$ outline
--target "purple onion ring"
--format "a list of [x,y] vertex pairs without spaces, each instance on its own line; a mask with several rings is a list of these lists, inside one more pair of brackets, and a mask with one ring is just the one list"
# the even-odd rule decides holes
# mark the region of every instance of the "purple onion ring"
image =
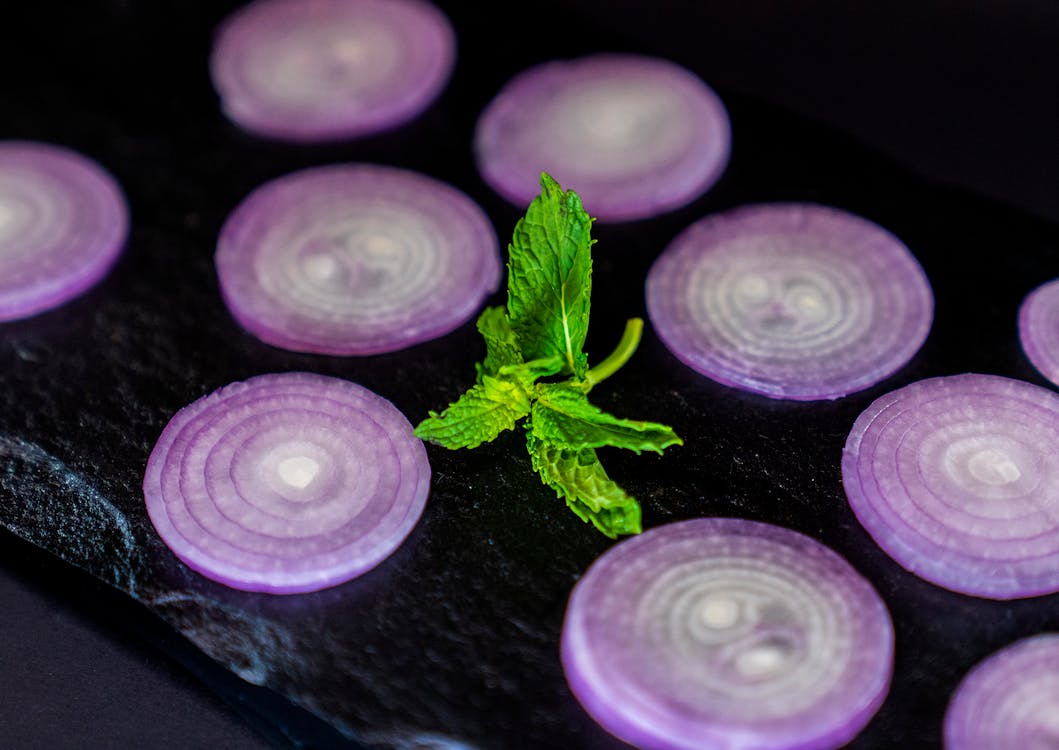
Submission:
[[1045,634],[1019,641],[991,656],[976,666],[964,679],[952,697],[945,719],[944,730],[946,750],[1042,750],[1059,747],[1059,634]]
[[708,217],[690,226],[669,245],[651,268],[646,284],[647,312],[659,336],[676,357],[695,370],[720,383],[777,399],[804,400],[834,399],[874,385],[905,365],[923,344],[933,320],[933,294],[919,263],[896,237],[871,222],[837,209],[811,204],[770,204],[744,207]]
[[1029,383],[992,375],[966,374],[919,381],[880,397],[858,417],[846,441],[842,463],[843,484],[853,512],[882,549],[909,571],[940,586],[966,594],[999,599],[1030,597],[1059,591],[1059,394]]
[[231,313],[244,328],[267,343],[290,350],[335,355],[366,355],[398,350],[446,334],[469,320],[499,284],[501,269],[496,235],[485,213],[468,197],[449,185],[414,172],[378,165],[350,164],[306,169],[271,181],[255,190],[236,208],[221,230],[215,259],[222,295]]
[[124,195],[113,177],[94,161],[68,149],[43,143],[0,140],[0,322],[28,317],[65,303],[101,281],[119,257],[129,232],[129,215]]
[[508,83],[480,116],[475,135],[475,153],[483,178],[504,197],[522,208],[536,196],[542,170],[579,193],[588,212],[601,221],[622,221],[650,217],[686,204],[711,188],[729,161],[731,134],[727,112],[718,96],[693,73],[667,60],[635,55],[599,54],[573,60],[550,62],[525,71]]
[[143,489],[149,516],[162,539],[183,562],[207,577],[238,589],[285,594],[312,591],[342,583],[375,567],[403,542],[421,515],[429,489],[430,469],[424,448],[404,416],[389,401],[349,381],[307,373],[266,374],[227,386],[181,409],[167,425],[148,460]]
[[315,142],[358,137],[387,130],[416,117],[437,97],[451,74],[455,56],[455,36],[447,19],[434,5],[418,0],[258,0],[234,12],[218,29],[210,62],[211,74],[226,116],[244,129],[260,135],[288,141]]
[[1037,370],[1048,380],[1055,385],[1059,385],[1059,279],[1055,279],[1038,287],[1027,296],[1020,307],[1018,318],[1018,327],[1020,342],[1027,357]]
[[892,674],[893,628],[887,609],[871,585],[830,549],[796,532],[767,524],[735,519],[697,519],[659,527],[619,543],[594,563],[573,590],[567,609],[561,644],[562,662],[572,691],[590,715],[608,731],[636,747],[657,750],[780,750],[836,748],[854,738],[884,701]]

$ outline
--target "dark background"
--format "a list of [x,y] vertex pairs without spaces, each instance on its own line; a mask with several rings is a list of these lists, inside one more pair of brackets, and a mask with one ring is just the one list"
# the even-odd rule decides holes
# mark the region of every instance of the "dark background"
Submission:
[[[219,222],[243,195],[268,178],[311,164],[360,159],[407,165],[450,181],[480,201],[504,238],[518,214],[482,185],[471,163],[469,143],[476,113],[511,74],[534,62],[599,50],[627,50],[667,56],[688,66],[718,90],[733,115],[734,151],[729,173],[709,196],[666,218],[600,229],[597,279],[592,352],[609,348],[624,316],[643,312],[637,289],[648,262],[682,227],[709,211],[758,200],[803,199],[834,203],[881,222],[907,241],[930,275],[938,301],[936,326],[920,357],[887,384],[830,405],[779,404],[704,384],[674,361],[648,332],[641,352],[601,405],[629,416],[668,418],[690,444],[661,463],[604,459],[616,478],[637,488],[648,525],[701,513],[765,518],[808,532],[837,549],[874,582],[893,611],[898,633],[897,673],[889,701],[854,747],[936,747],[946,697],[969,665],[1015,638],[1059,626],[1056,596],[1014,603],[986,602],[943,592],[904,573],[872,546],[842,503],[834,454],[856,414],[881,392],[921,377],[976,369],[1043,382],[1022,359],[1014,339],[1013,312],[1022,293],[1059,273],[1059,7],[1053,0],[909,0],[872,4],[833,1],[639,2],[441,3],[455,24],[461,53],[451,85],[424,118],[387,136],[320,148],[293,148],[245,137],[220,116],[206,68],[211,29],[236,3],[113,2],[38,3],[7,7],[0,34],[0,137],[51,141],[79,149],[106,164],[129,193],[134,228],[127,258],[104,287],[66,313],[89,316],[135,280],[136,265],[189,262],[204,288],[162,301],[164,307],[210,300],[209,261]],[[3,531],[0,557],[0,747],[258,747],[337,742],[325,729],[221,670],[143,608]],[[568,550],[586,540],[571,560],[588,560],[606,544],[559,514],[531,538]],[[0,329],[3,356],[26,344],[46,353],[66,317],[47,317]],[[34,391],[6,374],[0,362],[0,385],[7,389],[0,426],[32,421]],[[517,536],[528,517],[505,515],[498,506],[461,520],[474,533]],[[173,407],[223,383],[226,370],[202,367],[166,392]],[[463,332],[434,353],[468,368],[476,355],[474,337]],[[454,395],[446,384],[425,387],[424,395],[386,394],[421,411]],[[41,384],[77,388],[59,357],[41,362]],[[474,468],[432,451],[432,460],[460,480],[483,482]],[[281,736],[260,716],[253,731],[238,713],[282,715],[294,738]],[[555,633],[557,614],[550,610],[540,627],[546,651]],[[586,748],[610,746],[589,727],[577,727]],[[437,543],[467,544],[441,519],[434,524],[448,535]],[[265,351],[248,368],[262,372],[277,360]],[[503,461],[519,452],[508,442],[489,457]],[[511,726],[509,747],[521,747],[522,727]],[[434,488],[438,504],[456,491],[444,485]],[[198,680],[202,679],[227,696],[224,704]],[[195,340],[173,342],[190,353]],[[209,363],[209,351],[188,359]]]

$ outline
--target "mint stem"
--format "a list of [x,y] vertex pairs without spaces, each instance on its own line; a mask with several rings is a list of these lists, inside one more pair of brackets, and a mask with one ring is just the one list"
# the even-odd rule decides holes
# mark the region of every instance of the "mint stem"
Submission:
[[586,373],[584,384],[585,392],[615,373],[627,362],[637,348],[641,338],[643,326],[643,320],[639,318],[633,318],[628,320],[621,338],[615,350],[605,359]]

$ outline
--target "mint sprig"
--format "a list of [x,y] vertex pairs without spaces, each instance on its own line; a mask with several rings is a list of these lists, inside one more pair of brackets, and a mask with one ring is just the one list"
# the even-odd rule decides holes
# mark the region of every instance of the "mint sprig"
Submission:
[[[516,225],[509,249],[507,307],[487,307],[476,322],[487,348],[484,360],[476,365],[477,383],[440,413],[433,412],[415,428],[416,436],[448,448],[472,448],[492,440],[524,419],[530,461],[544,483],[562,497],[573,512],[611,538],[641,532],[640,504],[606,475],[595,449],[608,446],[661,453],[666,447],[683,443],[668,425],[617,418],[590,404],[587,395],[591,388],[621,368],[638,347],[643,321],[631,318],[615,351],[591,370],[583,348],[588,330],[592,281],[591,220],[574,190],[564,191],[548,174],[541,174],[542,191]],[[566,376],[565,381],[540,381],[555,376]]]

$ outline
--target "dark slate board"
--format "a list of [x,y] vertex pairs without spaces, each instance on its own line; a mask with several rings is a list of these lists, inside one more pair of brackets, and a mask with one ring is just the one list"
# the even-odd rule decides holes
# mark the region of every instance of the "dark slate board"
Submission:
[[[469,144],[476,114],[507,77],[534,61],[604,49],[639,49],[607,35],[587,36],[579,24],[551,25],[543,13],[519,39],[495,35],[494,17],[448,3],[460,35],[461,59],[444,97],[417,122],[388,135],[348,144],[308,148],[269,143],[244,135],[221,118],[205,69],[211,28],[233,4],[111,3],[72,5],[48,48],[30,53],[30,75],[7,86],[2,136],[62,142],[103,162],[127,189],[134,226],[124,259],[101,287],[59,310],[0,329],[0,538],[15,569],[43,548],[66,563],[40,562],[45,583],[129,621],[132,628],[184,661],[281,745],[392,748],[620,748],[585,716],[566,688],[556,653],[566,597],[577,578],[611,543],[581,523],[532,475],[520,436],[512,433],[472,453],[429,449],[434,472],[431,500],[419,526],[395,556],[357,581],[315,594],[279,598],[232,591],[189,572],[158,540],[145,514],[139,487],[147,455],[166,421],[181,406],[226,383],[264,372],[309,370],[352,379],[391,399],[414,422],[467,387],[482,349],[473,325],[404,352],[362,359],[314,357],[272,349],[241,331],[221,304],[210,256],[225,215],[248,191],[268,179],[311,164],[363,160],[413,168],[455,184],[481,203],[504,238],[520,214],[481,183],[472,164]],[[1019,637],[1059,627],[1059,596],[1007,603],[969,598],[936,588],[906,573],[879,551],[853,518],[842,493],[838,460],[847,431],[860,411],[882,393],[921,378],[970,371],[996,373],[1043,383],[1021,355],[1014,333],[1015,312],[1023,293],[1059,272],[1059,228],[974,197],[928,184],[835,133],[722,89],[731,113],[736,146],[730,168],[716,189],[687,208],[650,221],[596,228],[594,315],[587,349],[597,359],[610,350],[629,316],[644,315],[642,281],[650,262],[683,227],[706,213],[753,201],[810,200],[837,205],[885,225],[913,248],[934,284],[938,317],[925,347],[911,363],[882,385],[832,403],[780,403],[715,385],[679,364],[648,329],[640,350],[627,367],[592,394],[600,406],[617,414],[670,422],[687,442],[662,456],[603,455],[610,474],[642,501],[646,527],[705,514],[768,520],[807,533],[837,550],[874,583],[894,613],[898,641],[894,686],[884,708],[852,748],[936,747],[947,696],[972,663]]]

